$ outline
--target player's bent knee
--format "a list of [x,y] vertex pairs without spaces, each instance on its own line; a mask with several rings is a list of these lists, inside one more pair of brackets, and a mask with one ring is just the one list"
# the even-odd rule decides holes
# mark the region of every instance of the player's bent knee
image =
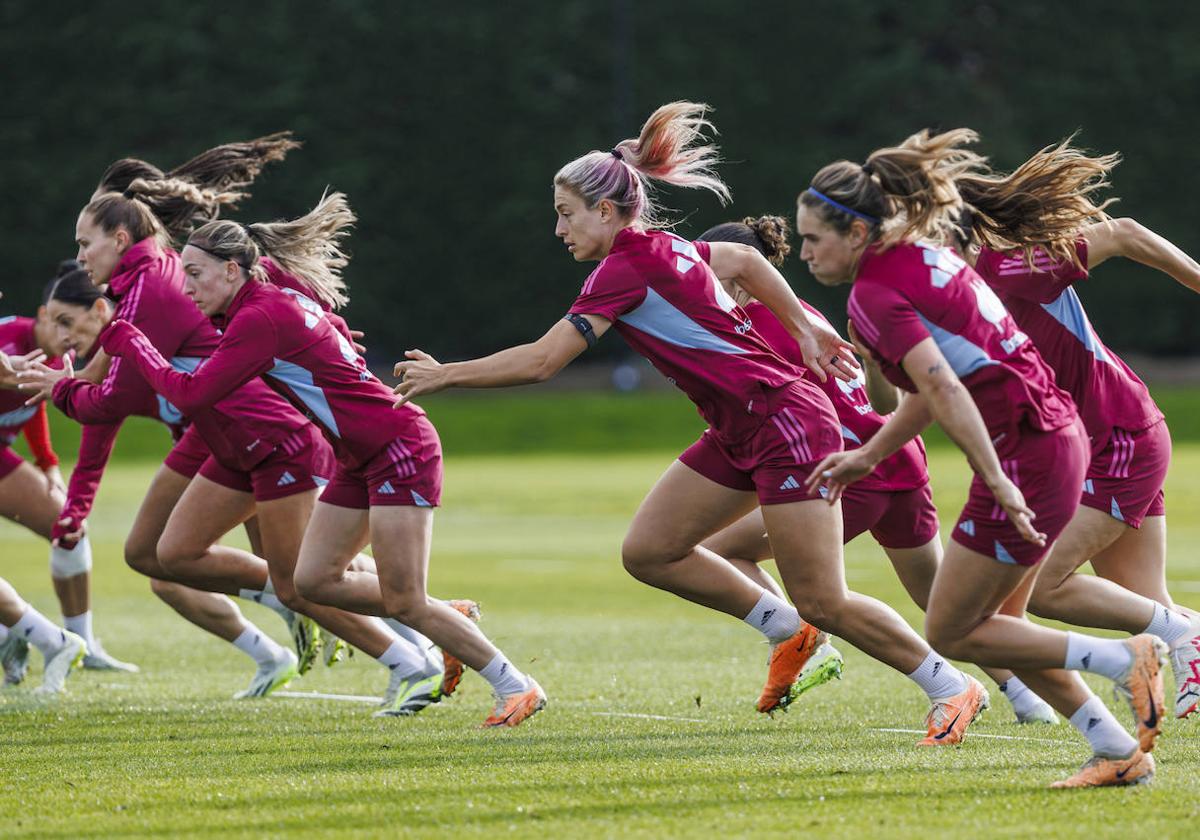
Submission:
[[411,626],[418,624],[428,609],[428,599],[425,593],[412,590],[391,590],[384,587],[381,593],[384,610],[389,616],[406,625]]
[[201,547],[188,545],[187,543],[165,538],[159,540],[156,550],[158,562],[166,572],[173,574],[187,573],[189,566],[206,553],[208,546]]
[[150,577],[154,577],[159,571],[159,563],[154,544],[148,544],[137,541],[129,541],[124,548],[125,563],[133,570]]

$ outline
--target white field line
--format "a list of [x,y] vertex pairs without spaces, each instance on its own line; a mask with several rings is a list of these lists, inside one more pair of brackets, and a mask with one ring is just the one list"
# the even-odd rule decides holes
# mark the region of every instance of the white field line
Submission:
[[651,714],[616,712],[590,712],[594,716],[619,717],[645,719],[667,721],[674,721],[704,723],[708,722],[707,720],[685,717],[659,715]]
[[278,697],[298,699],[315,699],[348,702],[367,703],[379,705],[381,701],[379,697],[371,696],[336,694],[317,692],[279,691],[271,692],[270,697]]
[[[1063,743],[1065,742],[1053,739],[1034,738],[1019,736],[1015,736],[979,733],[977,732],[969,732],[967,737],[972,739],[977,738],[984,738],[1004,740],[1050,743]],[[879,732],[927,735],[927,731],[914,729],[871,727],[871,730]]]

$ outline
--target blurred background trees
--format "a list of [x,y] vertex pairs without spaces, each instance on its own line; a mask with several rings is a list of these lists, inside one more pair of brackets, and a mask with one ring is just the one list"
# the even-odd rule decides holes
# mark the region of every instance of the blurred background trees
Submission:
[[[30,313],[59,259],[74,254],[73,222],[109,161],[136,155],[168,169],[210,145],[291,128],[306,146],[266,172],[237,218],[264,220],[303,213],[328,185],[347,192],[361,220],[351,241],[349,321],[367,332],[373,363],[388,363],[409,346],[460,359],[540,335],[567,307],[591,267],[574,263],[554,237],[549,182],[558,167],[576,155],[634,135],[654,106],[681,97],[711,103],[735,203],[724,209],[708,194],[670,193],[684,236],[731,218],[771,211],[791,217],[796,196],[817,168],[835,158],[857,159],[922,127],[973,126],[998,167],[1012,167],[1038,148],[1080,129],[1078,142],[1097,151],[1121,150],[1126,158],[1115,174],[1116,214],[1133,216],[1199,255],[1197,123],[1200,118],[1200,6],[1191,3],[911,2],[717,2],[387,3],[358,0],[306,3],[265,0],[243,5],[164,1],[142,6],[105,0],[72,6],[0,1],[0,55],[4,56],[0,219],[6,248],[3,313]],[[1196,299],[1147,269],[1105,265],[1083,293],[1097,328],[1115,349],[1170,356],[1197,353]],[[784,270],[799,293],[842,322],[845,291],[820,289],[794,257]],[[609,358],[622,353],[621,341],[604,341],[597,350]]]

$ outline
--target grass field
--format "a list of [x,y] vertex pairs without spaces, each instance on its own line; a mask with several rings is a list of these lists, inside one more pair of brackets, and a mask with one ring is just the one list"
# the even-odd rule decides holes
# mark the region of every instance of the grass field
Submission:
[[[753,712],[767,650],[755,633],[738,623],[645,587],[624,575],[617,554],[631,511],[674,453],[625,455],[461,456],[450,450],[444,511],[439,512],[430,585],[435,594],[480,599],[487,633],[547,688],[548,710],[513,732],[478,731],[489,701],[486,683],[468,674],[459,696],[409,720],[374,720],[366,704],[306,699],[230,700],[250,677],[249,659],[178,620],[121,561],[120,546],[153,466],[123,462],[109,470],[91,526],[96,548],[96,626],[111,652],[142,664],[140,675],[75,674],[67,697],[38,704],[25,687],[0,694],[0,836],[282,836],[305,832],[347,836],[757,836],[787,832],[810,836],[1081,836],[1180,835],[1199,816],[1200,722],[1171,722],[1158,750],[1159,778],[1147,789],[1051,793],[1045,785],[1076,770],[1087,749],[1068,727],[1018,728],[999,692],[974,736],[961,749],[917,750],[917,735],[883,729],[920,729],[927,703],[909,681],[846,647],[845,678],[806,697],[788,714],[769,719]],[[1200,608],[1200,523],[1200,445],[1178,446],[1170,486],[1172,581],[1180,601]],[[1,573],[48,615],[57,614],[46,575],[45,546],[8,523],[0,524]],[[850,584],[893,603],[916,626],[920,621],[879,550],[865,537],[847,549]],[[382,692],[383,670],[360,657],[328,671],[321,666],[291,689],[361,695]],[[965,493],[966,467],[955,452],[932,451],[937,500],[949,519]],[[283,626],[270,612],[245,604],[247,615],[283,642]]]

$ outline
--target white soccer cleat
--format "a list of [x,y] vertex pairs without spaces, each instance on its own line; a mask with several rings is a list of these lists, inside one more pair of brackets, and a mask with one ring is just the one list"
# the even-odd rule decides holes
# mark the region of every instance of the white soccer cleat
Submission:
[[79,636],[69,631],[63,630],[63,643],[56,651],[46,658],[42,684],[35,689],[33,693],[46,695],[62,693],[65,688],[65,682],[71,670],[79,666],[85,654],[87,647],[85,641]]
[[293,679],[298,676],[298,660],[295,654],[289,650],[283,649],[283,659],[259,667],[248,688],[236,693],[233,698],[240,699],[266,697],[272,692],[286,685]]
[[98,639],[94,639],[83,659],[83,668],[87,670],[96,670],[117,671],[129,673],[137,673],[141,670],[137,665],[119,660],[107,653]]
[[0,642],[0,662],[4,668],[4,685],[17,685],[23,681],[28,671],[29,645],[27,641],[18,634],[10,632],[2,644]]
[[1200,618],[1193,617],[1188,637],[1171,650],[1171,662],[1177,688],[1175,706],[1175,716],[1180,719],[1187,718],[1200,708]]

